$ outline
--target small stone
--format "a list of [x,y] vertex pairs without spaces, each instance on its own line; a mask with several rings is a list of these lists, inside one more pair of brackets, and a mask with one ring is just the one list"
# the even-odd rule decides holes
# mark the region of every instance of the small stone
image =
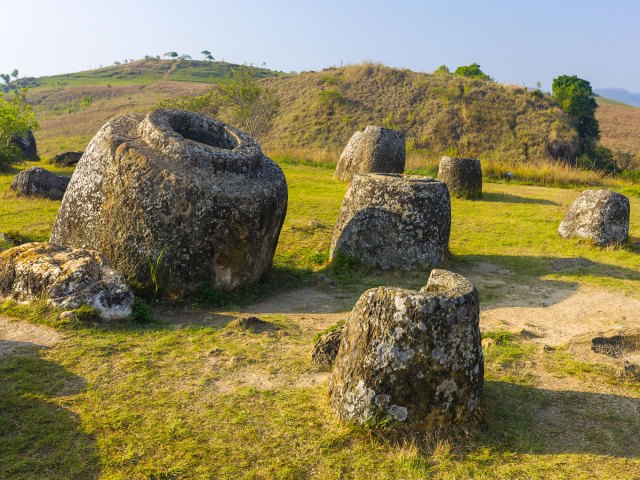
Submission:
[[67,309],[76,309],[84,305],[93,306],[102,320],[116,320],[125,319],[131,314],[133,303],[133,295],[121,274],[110,268],[100,253],[84,249],[74,249],[47,242],[23,244],[0,253],[0,296],[20,301],[34,301],[44,297],[52,306]]
[[51,158],[51,163],[59,167],[69,167],[74,166],[78,163],[84,152],[76,151],[71,151],[67,152],[60,153]]
[[30,129],[25,135],[21,136],[15,136],[11,138],[11,142],[20,149],[20,156],[21,160],[34,161],[39,159],[36,142],[33,132]]
[[74,322],[78,321],[78,317],[75,311],[71,310],[70,311],[66,311],[62,312],[59,316],[59,320],[66,322]]
[[354,174],[375,173],[403,173],[406,159],[405,137],[403,132],[376,126],[367,126],[364,131],[354,133],[344,150],[339,160],[334,177],[343,181],[350,181]]
[[595,263],[587,259],[580,257],[571,257],[569,258],[559,258],[552,260],[549,264],[551,271],[557,272],[569,270],[573,270],[579,268],[587,268],[592,267],[596,265]]
[[478,199],[482,197],[482,168],[479,160],[468,158],[452,158],[447,156],[443,156],[439,164],[438,179],[445,182],[450,192],[454,195],[458,197],[470,199]]
[[592,240],[597,246],[605,246],[624,243],[628,239],[629,229],[630,203],[627,197],[616,192],[605,190],[585,190],[578,196],[569,209],[559,227],[558,232],[561,237],[566,238],[577,237]]
[[317,364],[327,367],[331,367],[332,366],[337,355],[343,329],[343,326],[342,326],[321,336],[317,341],[312,352],[312,361]]
[[312,220],[308,222],[308,227],[312,229],[321,229],[325,228],[325,225],[320,222],[321,221],[316,220]]
[[239,328],[250,331],[253,333],[262,333],[272,331],[279,330],[278,326],[272,323],[265,321],[254,316],[248,316],[250,317],[241,318],[230,322],[230,326]]
[[10,188],[21,195],[41,197],[56,200],[62,199],[69,184],[70,178],[56,175],[40,167],[32,167],[18,173],[13,179]]

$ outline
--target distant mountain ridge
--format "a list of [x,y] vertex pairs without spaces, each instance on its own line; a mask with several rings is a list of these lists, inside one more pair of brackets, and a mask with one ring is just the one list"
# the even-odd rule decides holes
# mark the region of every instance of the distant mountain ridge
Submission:
[[640,107],[640,93],[634,93],[624,89],[620,88],[598,88],[593,91],[598,95],[624,103],[631,106]]

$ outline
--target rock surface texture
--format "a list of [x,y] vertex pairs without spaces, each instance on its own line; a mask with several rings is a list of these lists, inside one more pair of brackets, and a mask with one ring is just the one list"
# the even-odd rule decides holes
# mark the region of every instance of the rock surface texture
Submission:
[[563,238],[578,237],[593,240],[598,246],[604,246],[623,243],[627,240],[629,232],[630,204],[628,198],[616,192],[605,190],[584,190],[572,204],[559,227],[558,232]]
[[456,196],[461,198],[478,199],[482,197],[482,168],[479,160],[468,158],[452,158],[447,156],[443,156],[439,164],[438,179],[446,183],[451,193]]
[[109,262],[129,279],[148,285],[154,271],[160,286],[166,291],[185,292],[204,287],[227,291],[256,282],[270,267],[287,206],[287,186],[282,170],[263,154],[255,141],[245,134],[215,119],[182,110],[160,109],[147,114],[125,114],[106,123],[94,137],[77,166],[55,223],[51,240],[60,244],[93,249],[103,252]]
[[427,177],[391,174],[370,174],[355,176],[344,198],[334,231],[330,253],[331,258],[335,260],[337,255],[352,257],[372,268],[409,270],[419,268],[432,268],[440,265],[447,256],[451,221],[451,208],[448,190],[444,183]]
[[32,131],[30,129],[25,135],[21,136],[14,136],[11,141],[17,146],[21,153],[22,160],[38,160],[39,158],[37,151],[37,147],[35,138]]
[[342,326],[338,328],[322,335],[317,341],[312,352],[312,361],[317,364],[323,366],[328,367],[332,366],[337,355],[341,339],[343,327]]
[[59,176],[40,167],[32,167],[18,173],[13,179],[10,188],[19,194],[23,195],[34,196],[56,200],[62,199],[70,181],[70,178]]
[[354,133],[340,157],[334,176],[343,181],[350,181],[354,174],[373,173],[403,173],[406,159],[405,137],[403,132],[376,126],[367,126],[364,131]]
[[133,296],[122,275],[109,267],[102,256],[98,252],[81,249],[73,249],[46,242],[23,244],[0,253],[0,296],[20,301],[31,301],[43,298],[56,307],[67,309],[75,309],[84,304],[94,306],[100,317],[106,320],[126,319],[131,312],[133,304]]
[[75,151],[66,152],[60,153],[52,157],[51,162],[57,166],[64,167],[68,167],[76,165],[82,156],[84,152]]
[[479,299],[475,288],[462,276],[443,270],[435,270],[431,274],[428,284],[418,292],[386,287],[367,290],[359,299],[346,322],[329,386],[331,403],[342,420],[361,424],[385,418],[415,427],[430,429],[475,419],[482,398],[484,365],[479,326]]

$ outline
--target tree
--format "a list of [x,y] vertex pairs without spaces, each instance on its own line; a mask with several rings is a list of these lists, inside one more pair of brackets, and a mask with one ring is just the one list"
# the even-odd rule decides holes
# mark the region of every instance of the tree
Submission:
[[19,73],[17,69],[15,69],[11,72],[11,76],[15,78],[13,79],[17,79],[19,75]]
[[4,95],[0,94],[0,168],[5,168],[11,163],[20,160],[20,152],[15,142],[15,137],[23,137],[30,130],[36,129],[38,125],[35,115],[31,110],[31,106],[26,103],[26,89],[22,89],[14,94],[12,99],[8,100]]
[[211,53],[211,52],[207,50],[204,50],[200,53],[204,56],[205,60],[212,61],[214,60],[214,58]]
[[457,75],[462,76],[469,78],[473,78],[485,80],[492,80],[490,76],[481,71],[480,65],[476,63],[466,66],[461,66],[456,69],[454,73]]
[[182,60],[191,60],[192,58],[191,56],[187,54],[184,54],[179,56],[179,58]]
[[167,52],[163,54],[163,56],[171,58],[176,58],[178,57],[178,53],[173,51],[169,52]]
[[443,64],[434,71],[435,74],[449,74],[450,72],[449,68],[445,65]]
[[5,82],[5,84],[9,85],[10,81],[10,75],[6,74],[0,74],[0,78]]
[[599,125],[595,115],[597,104],[593,96],[593,92],[589,82],[574,75],[572,76],[563,75],[554,79],[552,86],[553,98],[560,108],[567,113],[575,127],[580,140],[580,153],[595,153],[597,141],[600,137]]

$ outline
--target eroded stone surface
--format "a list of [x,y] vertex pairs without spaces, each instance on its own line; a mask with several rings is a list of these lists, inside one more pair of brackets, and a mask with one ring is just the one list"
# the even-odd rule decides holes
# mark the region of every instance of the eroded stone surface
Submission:
[[71,178],[59,176],[40,167],[33,167],[28,169],[21,171],[13,178],[10,188],[18,193],[22,195],[34,196],[56,200],[62,199]]
[[312,352],[312,361],[317,364],[323,366],[328,367],[332,366],[337,355],[340,343],[343,328],[342,326],[322,335],[317,341]]
[[443,156],[439,164],[438,179],[444,181],[447,185],[451,194],[462,198],[477,199],[482,197],[482,168],[479,160],[470,158],[452,158],[447,156]]
[[451,208],[448,190],[444,183],[427,177],[389,174],[355,175],[344,198],[334,231],[330,253],[332,260],[338,253],[355,258],[367,266],[378,269],[401,269],[432,268],[440,265],[447,256],[451,221]]
[[122,275],[109,267],[99,252],[82,249],[67,248],[53,243],[42,242],[23,244],[0,253],[0,296],[20,301],[31,301],[44,298],[54,306],[66,309],[74,309],[84,305],[93,306],[104,320],[126,319],[131,313],[133,302],[133,296]]
[[430,428],[468,420],[476,414],[482,396],[484,367],[479,326],[479,299],[475,288],[462,276],[443,270],[433,270],[427,285],[418,292],[388,287],[371,288],[361,296],[346,322],[330,382],[331,403],[342,420],[360,423],[386,418],[415,426]]
[[600,246],[624,243],[628,239],[629,227],[630,205],[628,197],[615,192],[604,190],[584,190],[572,204],[559,227],[558,232],[563,238],[578,237],[591,240]]
[[264,155],[255,141],[245,134],[212,118],[182,110],[160,109],[147,114],[126,114],[107,122],[94,137],[77,166],[55,223],[51,239],[60,244],[94,249],[103,252],[110,263],[127,277],[143,284],[151,282],[150,263],[157,266],[157,279],[164,290],[178,292],[192,291],[203,287],[230,290],[256,282],[270,267],[287,206],[287,186],[282,170]]
[[335,173],[335,177],[343,181],[350,181],[354,174],[375,173],[403,173],[406,159],[405,137],[403,132],[376,126],[367,126],[364,131],[354,133],[340,157]]

